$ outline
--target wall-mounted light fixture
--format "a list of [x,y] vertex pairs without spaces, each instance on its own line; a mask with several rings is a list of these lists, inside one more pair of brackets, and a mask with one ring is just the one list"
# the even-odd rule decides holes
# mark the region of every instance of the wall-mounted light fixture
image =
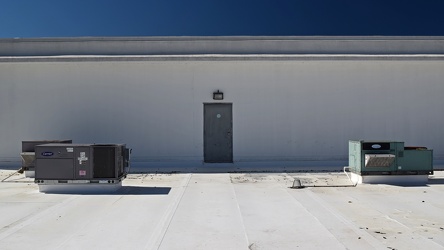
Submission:
[[221,93],[218,89],[217,92],[213,92],[213,100],[222,100],[224,99],[224,95],[222,91]]

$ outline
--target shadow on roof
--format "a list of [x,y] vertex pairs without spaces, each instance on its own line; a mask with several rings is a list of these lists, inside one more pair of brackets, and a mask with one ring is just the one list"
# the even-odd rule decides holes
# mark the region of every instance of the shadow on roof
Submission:
[[115,191],[90,190],[83,190],[79,191],[75,190],[70,190],[43,192],[49,194],[55,194],[78,195],[168,195],[172,187],[154,187],[134,186],[123,186]]
[[431,185],[440,185],[444,184],[444,178],[429,178],[428,180],[428,184]]

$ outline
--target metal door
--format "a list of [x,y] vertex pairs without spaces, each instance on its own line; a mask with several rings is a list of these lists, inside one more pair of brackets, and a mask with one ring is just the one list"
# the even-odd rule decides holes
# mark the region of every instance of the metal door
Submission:
[[204,162],[211,163],[229,163],[233,162],[232,123],[232,104],[221,104],[204,104]]

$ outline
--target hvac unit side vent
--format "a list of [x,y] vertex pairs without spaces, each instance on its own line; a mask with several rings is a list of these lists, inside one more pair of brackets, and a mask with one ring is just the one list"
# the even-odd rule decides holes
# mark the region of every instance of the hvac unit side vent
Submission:
[[116,162],[116,147],[108,146],[94,146],[94,157],[93,155],[94,166],[93,168],[94,178],[116,178],[115,164]]

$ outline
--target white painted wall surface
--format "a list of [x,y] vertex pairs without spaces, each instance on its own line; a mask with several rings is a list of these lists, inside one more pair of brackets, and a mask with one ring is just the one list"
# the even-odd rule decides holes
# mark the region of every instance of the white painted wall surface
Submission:
[[394,140],[405,141],[407,145],[425,146],[434,149],[434,158],[444,158],[444,60],[354,60],[212,61],[173,61],[7,62],[0,62],[0,160],[18,159],[22,140],[59,139],[73,139],[75,143],[127,143],[133,150],[133,161],[194,161],[199,162],[203,160],[203,103],[212,103],[212,92],[220,89],[225,95],[224,102],[233,103],[233,133],[234,161],[301,160],[348,159],[348,139],[383,140]]

